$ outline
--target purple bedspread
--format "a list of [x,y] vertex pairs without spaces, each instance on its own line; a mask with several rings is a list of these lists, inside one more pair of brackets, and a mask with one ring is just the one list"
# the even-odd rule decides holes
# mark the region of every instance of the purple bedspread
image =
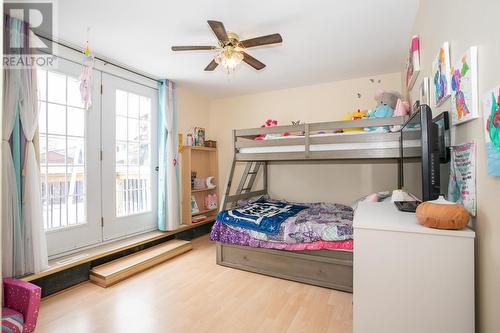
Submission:
[[339,204],[325,203],[315,203],[311,204],[306,204],[309,208],[305,209],[294,216],[290,217],[281,224],[280,231],[277,235],[271,235],[241,228],[233,227],[225,224],[221,221],[216,221],[212,229],[210,238],[213,240],[227,243],[254,246],[263,241],[268,242],[291,244],[305,243],[321,241],[342,241],[352,239],[352,223],[354,212],[351,207]]

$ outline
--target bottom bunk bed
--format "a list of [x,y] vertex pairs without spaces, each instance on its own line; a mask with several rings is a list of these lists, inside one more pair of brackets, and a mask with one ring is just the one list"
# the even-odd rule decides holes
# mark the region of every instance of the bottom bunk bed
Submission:
[[209,238],[217,243],[217,264],[229,267],[339,290],[352,292],[353,256],[352,223],[354,211],[351,207],[339,204],[324,203],[296,204],[262,197],[257,200],[239,201],[236,208],[220,211]]

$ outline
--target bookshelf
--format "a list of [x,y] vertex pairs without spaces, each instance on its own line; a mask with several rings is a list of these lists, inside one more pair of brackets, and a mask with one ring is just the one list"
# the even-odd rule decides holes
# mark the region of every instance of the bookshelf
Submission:
[[[197,224],[192,220],[204,214],[208,218],[197,223],[204,222],[210,220],[214,220],[219,209],[207,209],[204,204],[205,198],[208,194],[215,193],[219,202],[218,183],[218,170],[217,149],[208,147],[196,146],[184,146],[181,155],[182,211],[182,223],[186,225]],[[198,189],[193,189],[191,185],[191,173],[196,171],[197,177],[205,179],[210,176],[214,177],[215,188],[210,189],[206,188]],[[195,199],[200,212],[192,213],[191,208],[191,197]]]

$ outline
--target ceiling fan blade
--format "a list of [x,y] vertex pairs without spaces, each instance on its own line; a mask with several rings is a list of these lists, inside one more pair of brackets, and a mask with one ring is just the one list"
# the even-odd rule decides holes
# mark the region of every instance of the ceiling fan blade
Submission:
[[213,31],[218,40],[224,43],[230,42],[228,37],[227,32],[222,22],[210,20],[207,21]]
[[245,62],[257,70],[260,70],[267,66],[266,65],[248,54],[244,52],[242,52],[244,56],[243,59],[244,63]]
[[214,50],[218,48],[215,46],[173,46],[171,47],[172,51],[183,51],[200,50]]
[[265,45],[280,43],[283,41],[281,35],[277,33],[273,34],[254,38],[241,41],[241,44],[246,48]]
[[207,71],[212,71],[219,65],[214,61],[216,60],[212,60],[206,67],[204,70]]

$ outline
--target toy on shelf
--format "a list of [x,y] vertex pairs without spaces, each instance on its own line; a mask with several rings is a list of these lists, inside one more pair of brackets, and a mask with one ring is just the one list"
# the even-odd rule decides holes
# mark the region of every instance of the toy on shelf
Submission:
[[214,193],[206,195],[204,200],[205,208],[208,210],[212,210],[217,208],[217,195]]
[[[265,134],[261,134],[256,136],[255,140],[263,140],[274,137],[288,136],[291,135],[287,132],[281,134],[277,133]],[[269,119],[262,125],[261,124],[261,128],[264,128],[278,126],[278,122],[277,120]]]
[[[394,113],[394,109],[396,108],[398,100],[401,99],[401,95],[398,92],[392,91],[379,90],[375,96],[375,100],[377,101],[377,106],[373,109],[368,112],[368,118],[379,118],[392,117]],[[389,132],[389,126],[376,126],[374,127],[368,127],[363,130],[367,131],[378,131]]]

